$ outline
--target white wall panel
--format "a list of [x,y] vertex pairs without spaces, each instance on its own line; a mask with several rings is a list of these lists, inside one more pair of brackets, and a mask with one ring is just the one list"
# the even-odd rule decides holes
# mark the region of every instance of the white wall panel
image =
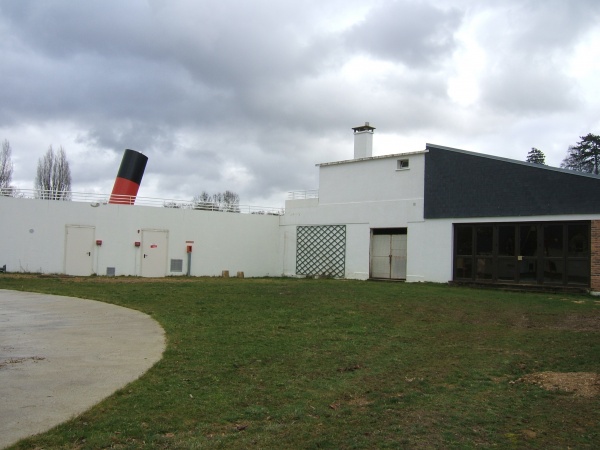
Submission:
[[[142,229],[168,230],[168,259],[183,259],[187,266],[186,241],[193,241],[191,276],[216,276],[227,270],[234,274],[241,270],[247,277],[264,276],[281,276],[282,264],[279,248],[279,216],[228,213],[140,206],[102,204],[94,208],[89,203],[23,199],[0,197],[0,265],[7,264],[7,270],[13,272],[63,273],[65,257],[65,226],[72,225],[95,227],[95,239],[102,240],[102,245],[95,248],[94,272],[104,276],[107,267],[115,267],[115,275],[140,275],[142,251],[134,243],[142,241]],[[183,275],[179,273],[167,273],[167,275]]]

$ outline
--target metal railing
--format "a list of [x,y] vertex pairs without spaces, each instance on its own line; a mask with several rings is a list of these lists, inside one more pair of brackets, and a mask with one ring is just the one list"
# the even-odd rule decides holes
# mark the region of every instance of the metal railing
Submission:
[[97,206],[109,204],[123,204],[128,205],[160,207],[178,209],[187,209],[208,211],[242,213],[247,214],[278,215],[284,215],[284,209],[280,208],[256,206],[229,204],[220,204],[209,202],[199,202],[171,199],[121,195],[112,195],[93,193],[84,193],[69,191],[60,191],[29,189],[5,188],[0,188],[0,196],[28,199],[35,199],[61,201],[88,202],[93,206]]
[[307,190],[291,191],[287,193],[287,200],[295,200],[314,199],[319,197],[317,188],[312,190]]

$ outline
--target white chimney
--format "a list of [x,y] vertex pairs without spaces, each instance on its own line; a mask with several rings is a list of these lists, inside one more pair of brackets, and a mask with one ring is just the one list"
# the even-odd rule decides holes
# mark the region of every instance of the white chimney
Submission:
[[375,128],[370,126],[368,121],[364,125],[352,128],[354,131],[354,159],[367,158],[372,156],[373,136]]

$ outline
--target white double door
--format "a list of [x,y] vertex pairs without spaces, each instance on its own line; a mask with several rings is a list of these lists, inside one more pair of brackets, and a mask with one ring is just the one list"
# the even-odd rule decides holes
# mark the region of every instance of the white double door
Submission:
[[407,257],[407,234],[373,234],[371,238],[371,278],[390,279],[406,279]]

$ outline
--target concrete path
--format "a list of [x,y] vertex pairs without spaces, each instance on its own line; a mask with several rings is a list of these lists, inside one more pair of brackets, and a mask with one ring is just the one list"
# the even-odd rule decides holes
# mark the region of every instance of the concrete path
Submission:
[[137,379],[162,357],[165,346],[164,332],[158,323],[144,313],[96,301],[4,290],[0,290],[0,449],[25,437],[45,431],[81,413],[127,384]]

